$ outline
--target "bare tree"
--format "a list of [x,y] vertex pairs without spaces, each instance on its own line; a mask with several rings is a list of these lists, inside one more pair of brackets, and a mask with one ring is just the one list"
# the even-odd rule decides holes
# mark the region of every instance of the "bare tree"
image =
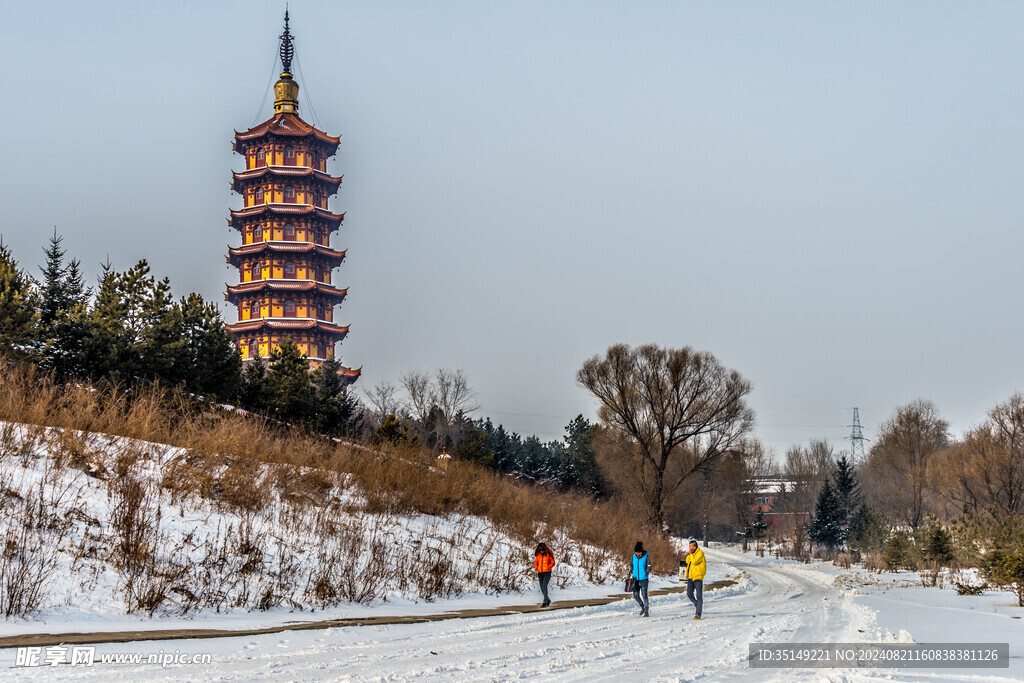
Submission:
[[465,415],[478,409],[479,405],[475,403],[475,394],[470,388],[462,369],[457,370],[437,369],[434,382],[435,407],[439,413],[438,418],[435,422],[435,434],[439,444],[443,444],[451,434],[458,421]]
[[939,417],[937,408],[932,402],[919,399],[896,409],[894,416],[882,425],[878,439],[868,455],[865,471],[871,484],[865,489],[870,493],[879,509],[888,509],[915,530],[921,525],[927,511],[926,494],[932,487],[939,455],[949,444],[949,423]]
[[411,371],[403,375],[400,380],[407,396],[407,408],[424,436],[432,435],[438,445],[444,445],[449,436],[453,435],[455,428],[463,416],[478,409],[473,392],[463,371],[442,368],[435,371],[433,376],[421,371]]
[[422,425],[426,425],[430,413],[437,401],[436,390],[430,377],[427,373],[420,371],[409,371],[400,377],[400,382],[406,393],[407,398],[406,406],[413,418]]
[[822,486],[834,469],[837,458],[832,446],[825,439],[812,439],[808,447],[792,446],[786,453],[784,473],[789,488],[784,506],[789,513],[805,513],[812,512]]
[[601,401],[598,417],[606,427],[634,444],[638,465],[638,481],[644,492],[652,522],[664,527],[664,500],[690,476],[704,469],[740,440],[752,426],[754,415],[743,399],[751,390],[750,384],[735,371],[727,370],[711,353],[695,351],[689,347],[670,349],[651,344],[633,348],[620,344],[609,348],[604,358],[596,356],[586,361],[577,375],[578,382]]
[[993,506],[1003,513],[1024,513],[1024,394],[1017,393],[992,409],[984,423],[966,434],[962,442],[949,449],[943,458],[942,475],[947,494],[953,499],[977,509]]
[[398,413],[401,409],[401,403],[396,395],[397,391],[397,387],[386,380],[382,380],[370,389],[364,392],[366,397],[373,409],[376,418],[380,423],[389,415]]

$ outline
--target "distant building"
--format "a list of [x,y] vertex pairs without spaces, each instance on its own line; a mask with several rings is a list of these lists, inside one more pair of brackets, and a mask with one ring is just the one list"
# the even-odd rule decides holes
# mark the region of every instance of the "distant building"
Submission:
[[[229,224],[241,234],[241,246],[230,248],[227,261],[239,269],[239,284],[228,285],[225,299],[237,307],[238,322],[227,327],[235,339],[244,362],[267,356],[285,340],[292,340],[314,365],[335,358],[336,344],[345,338],[350,328],[334,323],[334,308],[344,300],[348,291],[334,286],[332,273],[343,261],[347,252],[330,248],[331,234],[339,229],[345,215],[328,212],[328,198],[337,193],[343,178],[328,175],[325,162],[338,150],[340,137],[331,136],[302,120],[298,114],[298,86],[290,72],[294,49],[287,12],[279,49],[283,72],[274,87],[274,116],[250,129],[235,135],[233,149],[245,158],[245,171],[233,173],[232,189],[243,197],[242,209],[230,212]],[[361,371],[344,368],[339,372],[349,383],[357,379]]]
[[763,476],[748,481],[749,501],[750,508],[754,513],[761,512],[764,520],[772,528],[790,528],[794,526],[811,524],[811,511],[796,502],[803,497],[794,495],[798,489],[807,484],[798,479],[779,476]]

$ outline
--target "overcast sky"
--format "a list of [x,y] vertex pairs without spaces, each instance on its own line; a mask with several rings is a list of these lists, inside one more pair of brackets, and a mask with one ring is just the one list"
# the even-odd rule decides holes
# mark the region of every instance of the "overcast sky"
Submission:
[[[957,433],[979,422],[991,407],[1024,387],[1021,200],[1024,117],[1023,4],[1016,2],[422,2],[292,0],[303,117],[344,138],[329,170],[346,178],[331,208],[348,214],[334,245],[350,254],[336,278],[351,294],[335,318],[352,326],[341,350],[345,364],[364,367],[364,388],[413,368],[462,367],[479,395],[482,413],[518,431],[555,439],[577,412],[595,418],[595,403],[574,381],[581,362],[618,341],[705,349],[752,381],[759,436],[777,452],[819,436],[845,448],[852,407],[859,406],[868,438],[897,405],[921,397],[934,400]],[[195,291],[223,305],[227,245],[239,241],[224,219],[241,200],[228,189],[230,171],[243,165],[229,147],[232,134],[270,116],[270,98],[260,108],[272,71],[284,2],[5,2],[0,10],[3,238],[24,265],[37,266],[54,224],[92,279],[107,255],[119,270],[145,257],[179,294]]]

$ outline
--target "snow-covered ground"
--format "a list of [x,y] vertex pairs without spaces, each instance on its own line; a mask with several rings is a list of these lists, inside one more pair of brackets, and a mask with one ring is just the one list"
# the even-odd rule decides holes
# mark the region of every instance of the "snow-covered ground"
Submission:
[[[387,626],[367,626],[207,640],[159,641],[97,646],[97,655],[117,653],[210,653],[212,664],[161,667],[155,664],[97,664],[92,667],[61,667],[60,678],[81,679],[250,681],[254,680],[502,680],[541,677],[558,680],[770,680],[894,680],[1024,680],[1024,624],[1019,620],[1024,610],[1010,606],[1009,594],[992,593],[976,598],[961,598],[952,591],[913,585],[914,575],[868,575],[862,570],[844,570],[820,563],[808,565],[743,554],[732,548],[710,548],[708,582],[729,576],[740,578],[737,585],[706,594],[704,621],[692,621],[693,608],[683,594],[653,598],[650,619],[640,619],[631,600],[601,606],[518,615]],[[749,669],[747,658],[749,642],[948,642],[957,640],[1010,642],[1011,668],[994,670],[960,669],[929,670]],[[29,668],[2,668],[0,676],[47,679],[52,672]],[[14,664],[14,651],[0,652],[0,668]],[[555,602],[565,594],[555,591]]]

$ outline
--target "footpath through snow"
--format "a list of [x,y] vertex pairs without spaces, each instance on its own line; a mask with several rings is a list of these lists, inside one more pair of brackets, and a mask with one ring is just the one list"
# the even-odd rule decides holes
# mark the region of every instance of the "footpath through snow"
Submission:
[[[97,646],[97,654],[148,655],[153,653],[210,654],[211,664],[161,666],[157,664],[97,664],[91,667],[60,667],[61,679],[188,680],[248,681],[253,680],[501,680],[541,677],[558,680],[618,680],[629,677],[651,680],[985,680],[1021,680],[1024,676],[1020,655],[1024,642],[1024,626],[1013,609],[994,610],[995,617],[982,616],[981,603],[951,601],[952,591],[875,583],[861,572],[761,558],[731,549],[710,549],[708,581],[738,576],[737,584],[707,594],[704,621],[692,621],[692,605],[679,592],[652,599],[651,619],[638,618],[633,600],[576,609],[424,623],[352,627],[208,640],[156,641]],[[1011,669],[994,670],[751,670],[746,662],[749,642],[835,642],[983,640],[1001,631],[1001,642],[1010,641]],[[0,677],[43,680],[56,673],[39,668],[2,668]],[[974,611],[976,618],[1001,625],[975,636],[956,627]],[[910,600],[921,609],[943,610],[944,619],[910,617],[899,603]],[[0,652],[0,666],[12,667],[14,651]],[[991,593],[987,600],[1003,604],[1008,596]]]

